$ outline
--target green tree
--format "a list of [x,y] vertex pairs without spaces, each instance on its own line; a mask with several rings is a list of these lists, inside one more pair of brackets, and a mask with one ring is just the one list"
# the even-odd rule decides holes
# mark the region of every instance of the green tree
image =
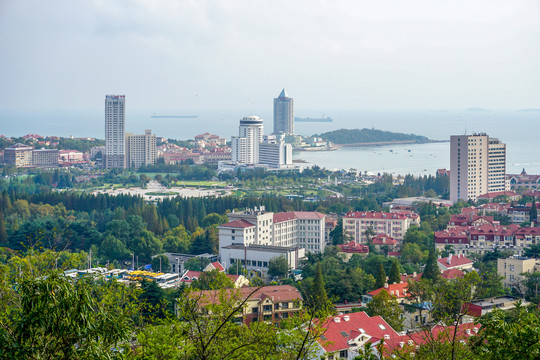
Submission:
[[537,308],[529,310],[522,306],[518,306],[512,311],[510,317],[506,312],[497,309],[488,316],[481,317],[479,321],[482,326],[478,335],[471,342],[471,347],[477,359],[493,360],[506,359],[540,359],[540,314]]
[[184,265],[184,269],[188,270],[197,271],[203,271],[205,267],[209,264],[210,264],[210,260],[208,258],[204,257],[193,257],[185,262]]
[[169,272],[170,266],[169,259],[164,255],[158,255],[154,257],[153,257],[151,262],[152,268],[153,271],[158,272]]
[[270,276],[277,277],[283,277],[287,275],[289,268],[287,259],[283,256],[278,256],[280,257],[276,257],[269,260],[268,269],[268,273]]
[[315,314],[320,314],[316,317],[323,317],[330,312],[329,309],[331,304],[328,298],[323,278],[321,266],[320,262],[317,262],[316,267],[315,276],[311,285],[309,289],[308,304],[311,310]]
[[538,220],[538,212],[537,210],[535,198],[533,197],[532,205],[529,211],[529,213],[530,221],[534,221],[536,223]]
[[378,269],[376,278],[375,287],[378,288],[384,287],[384,286],[387,282],[387,278],[385,270],[382,262],[381,262]]
[[402,331],[403,327],[402,311],[397,300],[395,296],[391,296],[384,288],[379,293],[375,295],[371,301],[367,305],[367,313],[371,316],[381,316],[393,329],[397,331]]
[[228,278],[226,274],[217,270],[213,270],[211,271],[203,272],[198,279],[194,281],[191,285],[192,289],[203,290],[216,290],[220,289],[233,288],[234,286],[233,282]]
[[99,254],[103,259],[112,260],[124,260],[129,258],[130,254],[128,250],[123,243],[112,235],[107,235],[103,240],[99,247]]
[[432,246],[429,251],[428,259],[427,260],[422,277],[422,278],[427,279],[429,279],[433,281],[437,280],[440,276],[440,272],[436,257],[435,248],[436,247]]
[[0,208],[0,246],[6,246],[8,242],[8,235],[6,229],[3,211]]
[[[34,277],[30,276],[19,279],[17,287],[3,287],[2,303],[0,314],[0,357],[12,359],[92,359],[103,358],[112,359],[118,357],[117,346],[123,342],[128,340],[132,332],[132,324],[130,314],[131,306],[117,298],[113,301],[99,301],[104,296],[112,300],[113,284],[96,285],[90,277],[73,282],[58,272],[50,272],[45,276]],[[104,292],[96,291],[96,286],[107,286]]]
[[390,271],[389,280],[388,280],[390,284],[396,283],[396,284],[401,282],[401,274],[399,268],[399,264],[397,259],[394,259],[392,266]]
[[160,288],[156,281],[150,280],[146,281],[141,281],[141,291],[139,295],[139,300],[141,303],[141,312],[142,316],[151,321],[155,320],[157,318],[163,318],[165,315],[165,294],[164,290]]

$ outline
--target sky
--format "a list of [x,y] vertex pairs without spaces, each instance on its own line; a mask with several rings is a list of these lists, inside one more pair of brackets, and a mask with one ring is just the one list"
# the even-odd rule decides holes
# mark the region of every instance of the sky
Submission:
[[0,112],[21,111],[88,110],[103,109],[104,94],[125,94],[127,110],[152,109],[160,113],[171,111],[182,113],[216,109],[222,110],[245,109],[246,113],[271,108],[272,100],[285,87],[297,106],[316,111],[331,109],[354,110],[463,109],[474,107],[493,109],[540,108],[540,0],[351,0],[274,0],[270,1],[240,0],[207,1],[199,0],[0,0]]

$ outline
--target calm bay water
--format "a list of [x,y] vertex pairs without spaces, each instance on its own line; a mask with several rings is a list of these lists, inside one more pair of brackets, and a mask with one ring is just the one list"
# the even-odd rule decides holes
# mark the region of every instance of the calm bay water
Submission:
[[[507,144],[507,173],[519,173],[524,167],[529,174],[540,174],[540,111],[338,111],[325,112],[335,120],[331,123],[295,123],[296,133],[307,135],[317,134],[341,128],[373,128],[390,131],[416,134],[439,140],[448,140],[451,134],[482,132],[499,139]],[[297,152],[293,157],[330,169],[354,169],[371,172],[388,172],[398,174],[434,174],[436,168],[449,168],[449,143],[430,143],[426,144],[398,145],[375,147],[344,148],[331,152]],[[143,133],[145,129],[150,129],[159,136],[181,139],[187,139],[207,131],[229,138],[237,133],[239,119],[251,112],[239,111],[194,111],[176,110],[162,111],[158,109],[145,111],[130,111],[128,102],[126,117],[126,132]],[[63,110],[43,112],[0,111],[0,133],[9,136],[19,136],[29,133],[49,135],[104,138],[104,118],[103,109],[87,111]],[[271,109],[252,113],[264,118],[267,134],[272,128],[272,116]],[[198,115],[198,119],[154,119],[150,117],[154,113],[160,115]],[[320,117],[321,113],[304,111],[297,107],[295,111],[298,117]]]

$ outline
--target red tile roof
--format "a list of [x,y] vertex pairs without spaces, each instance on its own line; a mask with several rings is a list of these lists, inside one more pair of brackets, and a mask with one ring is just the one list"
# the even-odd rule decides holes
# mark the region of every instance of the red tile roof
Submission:
[[445,270],[441,275],[442,278],[448,279],[463,278],[464,276],[464,272],[458,269],[453,268],[451,269]]
[[241,219],[240,220],[236,220],[220,225],[220,227],[237,228],[242,228],[255,227],[255,225],[245,220]]
[[473,264],[473,261],[469,259],[462,255],[451,255],[448,257],[437,259],[438,263],[441,265],[445,268],[449,269],[454,267],[461,266],[469,264]]
[[337,245],[343,253],[369,253],[369,247],[365,245],[362,245],[354,241],[353,241],[348,242],[350,243]]
[[391,237],[385,234],[380,233],[371,240],[372,244],[377,245],[396,245],[397,243],[397,241]]
[[483,199],[491,199],[495,198],[499,196],[507,196],[512,197],[519,196],[519,194],[515,192],[511,191],[499,191],[495,192],[490,192],[479,196],[476,198]]
[[296,219],[310,219],[319,220],[324,218],[325,216],[324,214],[317,212],[308,212],[294,211],[287,212],[275,213],[273,216],[273,222],[276,223]]
[[388,292],[391,296],[395,296],[397,298],[405,298],[407,297],[406,292],[407,294],[408,283],[406,282],[402,282],[398,284],[388,284],[388,287],[384,287],[371,291],[366,294],[373,296],[374,296],[378,294],[383,290]]
[[210,263],[210,265],[211,265],[217,270],[221,272],[225,271],[225,268],[217,261]]
[[[415,333],[404,335],[391,337],[384,342],[387,356],[392,352],[401,349],[408,353],[416,351],[416,346],[427,343],[434,340],[438,341],[447,342],[452,341],[455,329],[454,326],[450,326],[446,327],[441,325],[436,325],[431,330],[431,335],[427,330]],[[462,340],[467,341],[472,336],[476,335],[481,327],[471,322],[458,325],[455,341],[460,341]]]
[[328,353],[348,349],[349,345],[348,342],[353,340],[363,334],[370,337],[369,341],[374,342],[378,341],[386,336],[390,339],[399,335],[396,332],[382,317],[378,316],[371,317],[364,312],[357,312],[333,317],[327,320],[322,324],[322,328],[325,329],[324,334],[317,340],[323,349]]
[[[265,286],[258,289],[251,287],[246,287],[238,289],[238,290],[243,298],[247,298],[251,294],[250,300],[263,300],[270,297],[274,303],[279,302],[290,302],[304,299],[298,289],[290,285],[277,285],[275,286]],[[220,296],[220,290],[206,290],[191,294],[198,297],[200,296],[203,303],[218,303]],[[231,289],[226,291],[232,291]]]
[[362,211],[356,212],[350,212],[345,215],[345,217],[350,218],[356,218],[379,219],[386,219],[390,220],[394,219],[403,220],[409,218],[417,218],[420,216],[415,213],[407,211],[386,212]]

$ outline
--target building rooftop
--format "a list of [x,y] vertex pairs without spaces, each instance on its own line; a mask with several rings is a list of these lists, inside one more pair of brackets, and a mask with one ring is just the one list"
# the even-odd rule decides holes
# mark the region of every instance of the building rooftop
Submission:
[[285,253],[283,254],[293,251],[297,250],[297,247],[286,247],[266,245],[260,245],[250,244],[250,245],[246,247],[243,245],[238,244],[235,244],[223,247],[222,246],[223,249],[244,250],[245,247],[249,252],[250,250],[264,252]]
[[255,227],[255,225],[245,220],[241,219],[239,220],[235,220],[221,225],[218,227],[227,228],[242,228]]

